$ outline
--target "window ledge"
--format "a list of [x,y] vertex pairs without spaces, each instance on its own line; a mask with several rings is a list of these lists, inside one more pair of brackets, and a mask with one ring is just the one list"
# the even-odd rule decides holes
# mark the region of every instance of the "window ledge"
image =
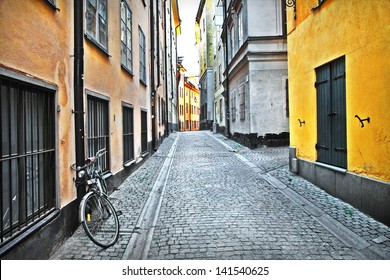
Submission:
[[146,81],[145,81],[141,79],[140,78],[140,82],[143,86],[147,87],[147,85]]
[[53,2],[46,0],[45,2],[52,8],[56,11],[60,12],[60,10]]
[[134,76],[133,72],[127,67],[125,65],[121,64],[121,68],[126,72],[132,77]]
[[52,210],[48,212],[46,216],[34,223],[22,230],[19,235],[17,235],[9,240],[5,241],[5,243],[1,244],[0,251],[0,255],[1,257],[13,249],[18,246],[25,240],[30,237],[39,230],[45,226],[53,220],[60,214],[60,210],[58,209],[52,209]]
[[125,167],[129,167],[137,162],[135,160],[134,158],[133,160],[126,162],[122,165]]
[[85,33],[84,36],[87,40],[88,41],[98,48],[102,53],[108,57],[111,57],[111,55],[109,54],[107,49],[106,49],[98,42],[92,37],[89,35]]
[[113,174],[109,171],[107,171],[107,172],[103,174],[103,178],[106,179],[112,176]]

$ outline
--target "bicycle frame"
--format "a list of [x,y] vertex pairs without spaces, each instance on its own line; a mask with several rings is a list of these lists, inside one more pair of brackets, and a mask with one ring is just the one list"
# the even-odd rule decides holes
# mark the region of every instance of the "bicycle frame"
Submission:
[[[82,182],[80,185],[85,185],[87,188],[87,192],[83,197],[80,203],[79,210],[79,220],[89,238],[96,244],[101,247],[106,248],[115,244],[119,237],[119,224],[118,213],[109,200],[107,192],[107,187],[100,166],[95,164],[101,156],[105,154],[105,149],[97,151],[96,155],[85,160],[85,165],[76,167],[74,163],[71,168],[76,171],[78,180]],[[110,225],[110,231],[107,232],[105,226]]]
[[76,167],[74,163],[71,168],[77,172],[78,179],[84,179],[84,183],[87,187],[87,192],[92,191],[97,192],[99,195],[103,195],[107,196],[107,190],[106,186],[102,186],[105,182],[102,174],[100,168],[100,166],[96,167],[94,165],[98,160],[102,156],[106,153],[105,149],[102,149],[97,152],[95,156],[86,159],[85,164],[83,167],[78,166]]

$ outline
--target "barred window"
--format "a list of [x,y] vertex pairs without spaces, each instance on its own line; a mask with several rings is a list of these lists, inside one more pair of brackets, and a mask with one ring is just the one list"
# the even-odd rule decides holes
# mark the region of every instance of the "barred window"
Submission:
[[234,89],[232,93],[231,104],[231,118],[233,122],[236,120],[236,92]]
[[94,156],[98,150],[105,148],[106,152],[103,156],[99,158],[98,164],[102,169],[103,173],[109,171],[109,139],[109,124],[108,105],[108,101],[88,94],[87,101],[87,149],[88,157]]
[[132,13],[129,7],[125,1],[122,1],[121,4],[121,63],[125,68],[131,72],[132,72],[133,68],[132,67]]
[[222,123],[223,117],[223,101],[222,97],[219,101],[220,105],[219,110],[220,120]]
[[56,162],[55,139],[55,91],[0,76],[0,122],[1,126],[0,135],[1,140],[0,149],[0,189],[1,193],[0,208],[1,215],[0,238],[0,246],[28,228],[27,227],[43,219],[55,206]]
[[148,152],[148,148],[147,131],[147,111],[141,110],[141,150],[142,154],[146,153]]
[[145,85],[146,83],[146,43],[145,36],[141,28],[139,28],[139,35],[140,53],[140,79]]
[[127,106],[123,106],[123,136],[124,158],[124,162],[125,164],[133,160],[134,160],[134,124],[133,107],[126,105]]
[[86,19],[85,27],[87,36],[91,40],[106,51],[108,50],[108,37],[107,14],[107,0],[86,0],[86,8],[85,21]]
[[240,105],[240,120],[245,120],[245,108],[246,110],[245,101],[245,84],[241,84],[239,87],[239,91]]

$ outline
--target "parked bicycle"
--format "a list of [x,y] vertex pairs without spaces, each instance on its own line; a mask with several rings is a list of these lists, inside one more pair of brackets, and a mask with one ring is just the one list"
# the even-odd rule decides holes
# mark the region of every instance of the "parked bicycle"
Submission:
[[100,167],[97,163],[99,158],[106,153],[105,149],[101,149],[96,154],[96,155],[85,160],[85,165],[81,167],[74,164],[70,167],[77,172],[78,179],[85,179],[85,183],[87,187],[87,192],[81,200],[79,208],[79,219],[88,237],[96,244],[101,247],[106,248],[111,246],[117,242],[119,235],[119,223],[118,214],[109,200],[107,193],[107,186]]

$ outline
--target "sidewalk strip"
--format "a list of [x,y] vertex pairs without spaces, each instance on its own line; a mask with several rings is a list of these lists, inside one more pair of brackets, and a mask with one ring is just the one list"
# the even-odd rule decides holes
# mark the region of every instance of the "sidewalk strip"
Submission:
[[329,231],[334,235],[341,241],[348,246],[355,249],[360,250],[367,248],[370,244],[359,236],[327,214],[325,214],[319,217],[313,217],[316,221],[322,225]]
[[139,217],[129,242],[123,255],[122,259],[125,260],[131,259],[136,260],[143,260],[147,258],[153,236],[155,226],[157,222],[167,181],[168,175],[170,171],[179,136],[178,134],[167,156],[145,204]]

